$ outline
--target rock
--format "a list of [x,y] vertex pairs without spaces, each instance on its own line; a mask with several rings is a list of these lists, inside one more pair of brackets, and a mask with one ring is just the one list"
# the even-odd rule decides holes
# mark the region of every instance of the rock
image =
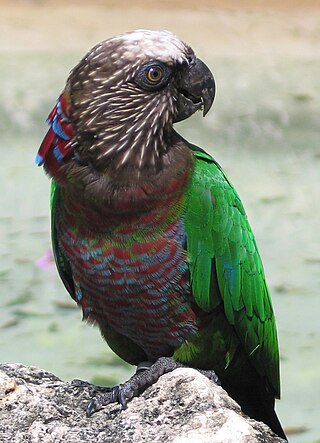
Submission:
[[279,443],[284,441],[273,434],[265,424],[250,419],[242,414],[240,408],[221,387],[217,386],[193,369],[178,369],[161,377],[158,382],[149,388],[139,397],[132,400],[125,411],[121,411],[119,405],[110,405],[87,419],[85,413],[86,404],[93,394],[103,389],[79,380],[64,382],[52,374],[41,369],[15,364],[2,364],[0,368],[0,442],[16,443],[24,442],[37,443],[79,443],[83,442],[106,443],[143,443],[158,442],[181,443],[253,443],[262,442]]

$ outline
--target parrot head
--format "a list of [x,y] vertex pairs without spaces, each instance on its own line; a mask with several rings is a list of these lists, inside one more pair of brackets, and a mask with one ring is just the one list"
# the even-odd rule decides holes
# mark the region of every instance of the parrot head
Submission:
[[136,30],[104,41],[92,48],[71,72],[56,107],[48,117],[55,135],[47,136],[40,148],[38,155],[38,164],[47,164],[50,173],[50,157],[54,152],[56,164],[72,160],[106,175],[108,171],[143,170],[148,170],[150,174],[161,169],[164,159],[172,144],[173,123],[186,119],[198,110],[202,110],[205,116],[214,101],[215,85],[213,77],[209,69],[195,54],[191,48],[169,31]]

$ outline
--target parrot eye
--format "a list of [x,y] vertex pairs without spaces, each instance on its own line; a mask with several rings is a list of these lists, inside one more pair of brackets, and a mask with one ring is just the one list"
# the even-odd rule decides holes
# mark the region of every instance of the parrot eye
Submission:
[[159,66],[152,66],[148,68],[146,72],[146,77],[148,81],[152,84],[156,84],[160,82],[163,76],[163,71],[161,67]]
[[171,69],[166,65],[160,62],[153,62],[143,66],[138,73],[135,78],[135,82],[144,89],[152,91],[155,90],[159,90],[163,88],[168,82],[170,78],[171,73]]

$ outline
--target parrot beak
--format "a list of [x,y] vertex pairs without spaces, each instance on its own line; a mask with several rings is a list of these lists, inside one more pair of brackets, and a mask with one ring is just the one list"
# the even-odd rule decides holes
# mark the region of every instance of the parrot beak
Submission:
[[203,116],[205,116],[211,107],[215,96],[215,84],[213,76],[208,67],[199,59],[196,59],[181,70],[180,74],[177,80],[178,97],[177,104],[177,112],[174,119],[174,122],[182,121],[190,116],[198,110],[203,110]]

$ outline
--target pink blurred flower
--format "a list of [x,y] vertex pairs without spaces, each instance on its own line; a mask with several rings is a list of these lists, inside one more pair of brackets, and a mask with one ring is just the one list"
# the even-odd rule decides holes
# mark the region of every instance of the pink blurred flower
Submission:
[[49,269],[54,267],[54,261],[53,252],[51,248],[45,252],[45,254],[36,261],[36,266],[42,269]]

